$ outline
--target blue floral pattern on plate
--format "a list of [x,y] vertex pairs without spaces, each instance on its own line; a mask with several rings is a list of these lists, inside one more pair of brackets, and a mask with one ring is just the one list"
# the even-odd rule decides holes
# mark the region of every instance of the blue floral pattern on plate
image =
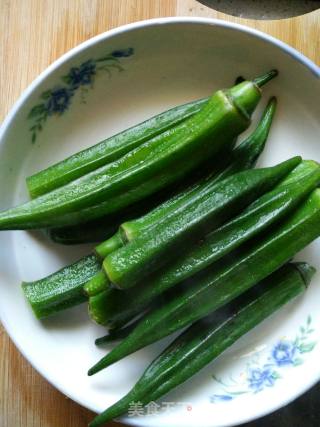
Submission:
[[134,49],[130,47],[128,48],[115,50],[105,56],[95,59],[90,59],[82,63],[77,67],[72,67],[67,74],[61,77],[62,84],[55,87],[42,93],[40,98],[42,102],[33,107],[29,113],[27,118],[33,122],[30,128],[32,142],[35,142],[39,132],[42,131],[44,124],[49,117],[55,115],[61,115],[67,111],[76,92],[80,90],[81,98],[81,102],[85,104],[85,96],[88,90],[88,87],[92,87],[96,76],[104,71],[110,78],[113,70],[123,71],[124,69],[119,58],[126,58],[134,54]]
[[305,326],[301,326],[295,339],[291,340],[284,338],[278,341],[271,350],[266,359],[261,362],[259,352],[255,353],[247,364],[245,371],[240,374],[238,378],[229,377],[227,381],[213,375],[213,379],[221,386],[221,392],[210,396],[210,403],[225,402],[233,400],[238,396],[250,393],[253,394],[260,392],[267,388],[273,387],[276,383],[282,377],[280,373],[284,367],[295,367],[303,364],[304,360],[303,355],[312,351],[316,345],[316,341],[311,340],[311,336],[314,331],[312,327],[312,317],[308,316]]

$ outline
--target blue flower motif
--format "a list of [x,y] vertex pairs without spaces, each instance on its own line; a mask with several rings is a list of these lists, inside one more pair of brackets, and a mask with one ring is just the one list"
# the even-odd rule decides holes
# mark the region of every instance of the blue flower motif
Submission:
[[51,91],[50,95],[46,103],[45,107],[48,114],[48,115],[57,114],[62,114],[68,107],[70,103],[70,100],[73,95],[73,91],[67,88],[60,87],[62,88],[57,88]]
[[255,391],[256,392],[257,392],[261,391],[264,387],[264,386],[268,387],[272,387],[274,385],[275,379],[273,375],[273,373],[270,368],[257,368],[255,369],[251,369],[250,371],[250,375],[248,379],[249,387]]
[[[309,314],[305,325],[300,327],[298,332],[294,340],[280,340],[272,349],[264,363],[260,363],[260,356],[257,352],[247,365],[247,376],[245,382],[245,388],[243,388],[243,378],[236,380],[230,375],[231,382],[222,381],[213,374],[213,379],[223,387],[222,395],[218,394],[210,396],[211,403],[231,400],[241,395],[249,393],[252,394],[262,391],[265,387],[273,387],[278,380],[282,378],[280,368],[288,366],[293,367],[301,365],[304,361],[303,355],[312,351],[318,343],[317,341],[311,341],[310,336],[315,330],[311,325],[312,319]],[[236,392],[234,386],[241,386],[242,390]]]
[[96,65],[94,61],[90,60],[88,60],[80,65],[80,67],[72,67],[67,77],[69,83],[72,87],[73,89],[77,89],[79,86],[92,84],[92,81],[93,77],[96,73]]
[[111,77],[111,71],[115,69],[119,71],[124,71],[119,58],[123,58],[128,57],[134,54],[134,50],[131,46],[130,48],[120,49],[109,52],[104,56],[94,59],[90,59],[84,62],[80,66],[70,68],[67,74],[60,77],[65,86],[56,87],[45,91],[40,96],[41,102],[33,107],[28,114],[28,119],[32,120],[33,122],[29,129],[31,133],[31,140],[33,144],[36,140],[37,136],[42,130],[45,123],[49,116],[56,115],[62,115],[69,108],[72,98],[80,88],[81,102],[84,102],[84,96],[87,91],[85,86],[92,85],[96,75],[103,71],[108,73]]
[[210,397],[210,402],[213,403],[220,401],[230,401],[234,399],[234,397],[230,395],[220,395],[216,394]]
[[128,48],[126,49],[115,50],[110,54],[115,58],[128,57],[132,55],[134,53],[134,49],[132,48]]
[[286,341],[280,341],[273,349],[272,353],[272,357],[275,362],[278,366],[290,365],[294,364],[294,357],[296,353],[297,348],[296,347],[292,342]]

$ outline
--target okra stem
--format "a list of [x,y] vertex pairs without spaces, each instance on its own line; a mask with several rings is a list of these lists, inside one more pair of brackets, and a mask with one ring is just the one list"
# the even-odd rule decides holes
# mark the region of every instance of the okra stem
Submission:
[[274,69],[269,72],[265,74],[254,79],[253,81],[258,87],[262,87],[263,86],[278,75],[278,70]]
[[92,320],[96,322],[98,324],[102,324],[105,322],[104,315],[103,307],[101,307],[101,303],[103,305],[105,304],[105,300],[108,300],[110,295],[112,291],[112,287],[109,287],[97,294],[90,297],[88,306],[89,314]]
[[119,248],[123,246],[124,242],[121,231],[117,231],[113,236],[99,244],[99,245],[95,247],[95,251],[98,256],[103,260],[106,256],[114,251]]
[[105,290],[109,287],[109,282],[103,270],[101,270],[86,283],[84,287],[84,290],[88,297],[94,296]]
[[22,283],[22,289],[37,318],[41,319],[60,311],[84,302],[88,299],[83,289],[84,286],[88,280],[101,270],[101,262],[95,255],[91,254],[77,261],[42,279],[35,281]]

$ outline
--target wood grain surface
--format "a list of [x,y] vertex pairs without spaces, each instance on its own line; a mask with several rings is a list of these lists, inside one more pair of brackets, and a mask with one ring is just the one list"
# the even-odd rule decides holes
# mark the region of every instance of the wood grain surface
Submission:
[[[301,51],[315,62],[320,64],[320,10],[297,18],[278,21],[258,21],[236,18],[216,12],[194,0],[0,0],[0,26],[1,30],[0,49],[0,87],[1,91],[0,120],[1,122],[22,91],[37,75],[56,59],[71,48],[95,35],[120,25],[144,19],[169,16],[198,16],[219,18],[248,25],[277,37]],[[94,415],[65,397],[44,380],[24,359],[16,349],[0,324],[0,427],[85,427]],[[109,425],[120,426],[117,422]]]

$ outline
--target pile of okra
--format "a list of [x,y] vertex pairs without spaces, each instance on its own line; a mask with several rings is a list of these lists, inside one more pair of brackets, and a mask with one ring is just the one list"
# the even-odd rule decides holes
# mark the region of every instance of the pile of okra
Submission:
[[29,229],[44,229],[49,239],[60,244],[95,243],[94,250],[78,261],[40,280],[22,283],[22,289],[36,317],[41,319],[81,303],[87,303],[90,316],[95,322],[107,328],[106,335],[96,340],[96,346],[117,341],[115,346],[87,372],[93,375],[134,352],[175,332],[184,330],[148,367],[129,393],[94,419],[89,426],[99,426],[127,412],[131,402],[138,401],[145,405],[160,398],[195,374],[258,324],[291,300],[305,292],[316,269],[304,262],[291,262],[294,255],[320,235],[320,167],[317,162],[296,156],[269,167],[255,168],[256,163],[264,149],[276,111],[276,97],[270,98],[248,137],[238,137],[251,125],[251,118],[262,96],[261,88],[278,74],[273,70],[251,81],[243,79],[230,88],[216,91],[212,96],[175,107],[94,145],[28,177],[26,181],[31,200],[22,205],[0,212],[0,230]]

